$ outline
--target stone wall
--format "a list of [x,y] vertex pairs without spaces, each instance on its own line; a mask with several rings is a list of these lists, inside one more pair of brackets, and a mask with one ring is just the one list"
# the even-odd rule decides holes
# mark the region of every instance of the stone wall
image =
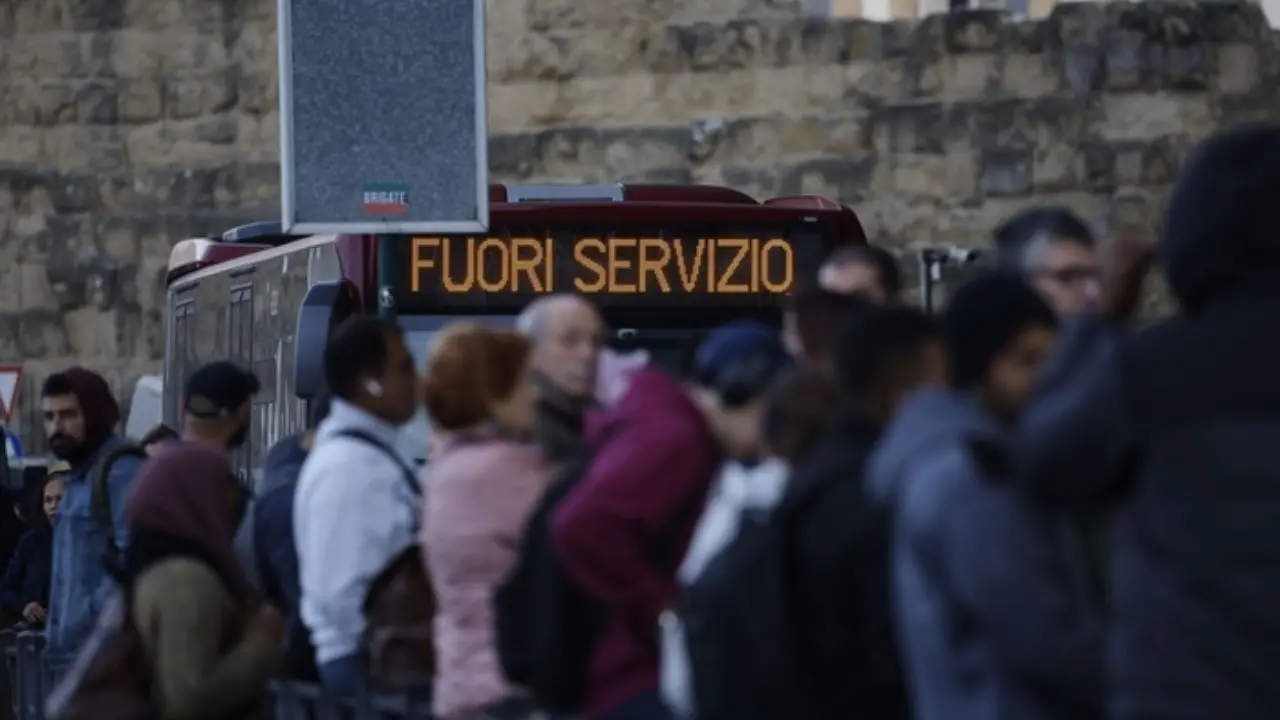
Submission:
[[[1118,218],[1152,219],[1186,148],[1211,129],[1267,115],[1277,102],[1277,44],[1256,4],[1064,4],[1044,21],[1010,24],[991,11],[939,16],[915,24],[805,19],[802,0],[494,0],[490,8],[491,154],[494,179],[513,182],[647,180],[724,183],[760,195],[804,192],[830,195],[852,204],[875,239],[899,248],[939,241],[980,244],[997,219],[1033,200],[1067,203],[1105,229]],[[163,349],[163,270],[171,242],[277,214],[274,3],[266,0],[11,0],[0,5],[0,363],[22,361],[30,378],[75,359],[101,369],[126,393],[137,375],[157,368]]]

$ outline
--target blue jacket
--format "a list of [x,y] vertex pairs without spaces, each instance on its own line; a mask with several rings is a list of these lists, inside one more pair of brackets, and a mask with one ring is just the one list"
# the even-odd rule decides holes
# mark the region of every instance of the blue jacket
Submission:
[[113,529],[116,543],[123,549],[128,541],[123,507],[142,460],[132,456],[121,457],[113,465],[107,478],[108,496],[113,528],[93,513],[90,495],[91,476],[100,457],[121,444],[120,438],[112,437],[90,458],[72,472],[68,479],[54,529],[53,554],[46,656],[55,664],[69,659],[91,632],[99,612],[106,607],[116,588],[116,584],[104,565]]
[[294,537],[293,506],[299,472],[307,454],[301,445],[301,434],[284,438],[271,448],[264,463],[263,486],[241,525],[236,538],[237,553],[255,583],[271,603],[275,605],[288,617],[296,617],[300,595],[297,554]]
[[967,395],[949,391],[926,391],[909,401],[886,434],[870,463],[872,493],[895,508],[892,579],[899,636],[917,720],[1084,720],[1101,717],[1103,662],[1103,630],[1091,585],[1083,537],[1065,517],[1046,514],[1028,501],[1007,474],[1006,433]]
[[52,555],[52,538],[50,533],[38,530],[30,530],[22,536],[0,581],[0,608],[18,616],[29,602],[37,602],[41,607],[48,608]]

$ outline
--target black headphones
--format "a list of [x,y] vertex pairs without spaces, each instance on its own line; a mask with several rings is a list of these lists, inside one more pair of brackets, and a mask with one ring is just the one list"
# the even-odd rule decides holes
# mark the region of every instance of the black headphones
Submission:
[[695,375],[696,380],[700,386],[713,390],[723,405],[730,409],[740,408],[765,393],[781,373],[793,364],[793,357],[780,345],[776,347],[761,347],[750,353],[722,364],[718,367],[709,366],[704,358],[698,364]]

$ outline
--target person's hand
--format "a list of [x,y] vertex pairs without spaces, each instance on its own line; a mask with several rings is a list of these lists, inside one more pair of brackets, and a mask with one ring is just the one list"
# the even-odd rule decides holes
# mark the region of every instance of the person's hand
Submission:
[[1108,255],[1108,272],[1103,284],[1100,301],[1100,311],[1106,317],[1117,322],[1125,322],[1132,318],[1140,302],[1143,284],[1153,264],[1155,246],[1148,231],[1134,227],[1121,229],[1111,243]]
[[285,619],[278,609],[268,604],[264,604],[252,615],[249,621],[250,630],[263,634],[278,641],[283,639],[285,630]]
[[29,622],[35,624],[44,624],[46,617],[45,609],[38,603],[33,601],[28,603],[24,608],[22,612],[23,618]]

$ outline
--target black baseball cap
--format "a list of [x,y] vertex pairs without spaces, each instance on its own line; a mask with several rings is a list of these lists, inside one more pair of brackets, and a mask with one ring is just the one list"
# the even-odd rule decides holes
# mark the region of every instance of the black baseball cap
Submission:
[[201,366],[188,377],[184,392],[184,411],[194,417],[210,419],[225,415],[240,407],[258,393],[261,387],[258,378],[251,372],[228,361],[216,361]]

